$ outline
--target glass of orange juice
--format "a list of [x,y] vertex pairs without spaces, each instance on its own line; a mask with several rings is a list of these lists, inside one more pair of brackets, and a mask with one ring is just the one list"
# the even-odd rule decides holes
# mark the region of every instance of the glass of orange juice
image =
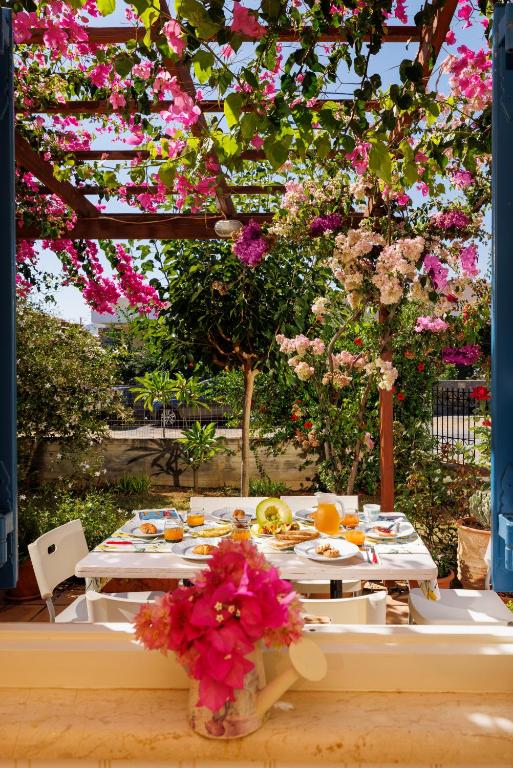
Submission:
[[314,519],[316,529],[320,532],[332,535],[338,533],[341,521],[341,516],[337,508],[336,503],[332,502],[320,501],[316,510]]
[[182,541],[184,533],[184,528],[183,521],[177,515],[166,518],[164,524],[164,540],[170,542],[177,542]]
[[360,547],[364,544],[365,540],[365,531],[361,528],[357,527],[346,531],[345,536],[347,541],[356,545]]
[[187,515],[187,523],[190,527],[194,527],[204,525],[205,519],[204,511],[202,510],[197,512],[189,511]]
[[343,514],[342,523],[347,529],[356,528],[359,524],[359,517],[357,512],[353,510],[349,510]]

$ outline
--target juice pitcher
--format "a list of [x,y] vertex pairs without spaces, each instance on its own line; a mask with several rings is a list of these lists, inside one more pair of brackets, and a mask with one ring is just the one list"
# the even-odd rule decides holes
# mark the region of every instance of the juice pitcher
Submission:
[[342,505],[338,500],[336,494],[324,493],[318,494],[318,506],[315,515],[315,525],[318,531],[329,535],[333,535],[339,532],[339,530],[343,515],[343,509]]

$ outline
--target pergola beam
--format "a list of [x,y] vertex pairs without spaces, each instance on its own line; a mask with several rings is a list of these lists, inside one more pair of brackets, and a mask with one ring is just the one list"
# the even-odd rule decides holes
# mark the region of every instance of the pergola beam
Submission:
[[[115,213],[111,214],[101,214],[94,218],[79,218],[72,229],[65,233],[66,239],[113,239],[117,240],[130,239],[146,240],[151,239],[217,239],[214,228],[216,222],[225,218],[221,215],[204,213],[194,214],[161,213],[157,214],[145,213]],[[233,217],[245,224],[252,220],[262,223],[270,222],[274,218],[272,213],[236,213]],[[17,239],[41,239],[41,234],[35,225],[29,226],[17,226]],[[351,225],[357,225],[362,218],[362,213],[356,212],[345,217],[345,221]]]
[[[281,194],[285,191],[285,185],[276,183],[271,183],[267,185],[227,185],[226,189],[229,194],[246,195],[258,195]],[[88,196],[97,196],[102,194],[108,197],[119,197],[117,188],[110,190],[100,186],[89,184],[74,188],[82,194]],[[154,194],[158,192],[158,188],[153,185],[129,185],[125,185],[127,193],[132,195],[146,193]],[[42,194],[48,194],[52,192],[45,186],[38,187],[38,192]],[[167,195],[177,195],[178,193],[168,190]]]
[[[100,27],[88,26],[83,28],[87,30],[89,42],[101,44],[122,44],[135,39],[142,39],[147,31],[142,27]],[[394,25],[385,27],[385,34],[382,40],[392,43],[406,43],[420,40],[420,30],[417,26]],[[347,36],[343,29],[332,28],[318,34],[317,40],[321,43],[332,42],[347,42]],[[282,29],[277,31],[278,40],[282,42],[298,42],[301,38],[300,32],[292,29]],[[34,45],[44,44],[44,30],[38,29],[32,31],[31,39],[23,44]],[[241,34],[242,41],[254,43],[254,39]],[[310,33],[311,29],[305,28],[302,33]],[[363,41],[368,42],[370,36],[364,36]]]
[[[139,105],[134,101],[130,101],[123,107],[113,107],[108,100],[74,100],[63,103],[57,103],[49,105],[37,105],[17,110],[17,114],[58,114],[87,115],[135,112],[140,112]],[[200,100],[196,102],[203,113],[224,113],[224,99],[220,100]],[[331,99],[319,99],[311,105],[311,109],[319,108],[328,103],[334,103],[341,106],[354,103],[354,99],[350,98],[340,99],[335,98]],[[159,113],[171,107],[173,102],[169,100],[164,100],[149,104],[149,113]],[[259,107],[255,104],[248,103],[242,106],[242,112],[255,112]],[[378,105],[378,101],[369,101],[366,105],[368,110]],[[172,69],[176,72],[177,68],[174,64]],[[202,121],[200,117],[195,126]]]
[[34,150],[22,135],[16,132],[15,137],[15,154],[16,164],[31,173],[53,193],[57,195],[78,214],[82,216],[96,216],[98,212],[95,206],[86,198],[69,182],[58,180],[53,173],[53,166]]

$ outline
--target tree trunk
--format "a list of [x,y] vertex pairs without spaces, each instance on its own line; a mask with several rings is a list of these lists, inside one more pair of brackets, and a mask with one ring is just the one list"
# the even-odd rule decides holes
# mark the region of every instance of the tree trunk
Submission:
[[[390,512],[394,510],[394,456],[393,433],[393,391],[380,389],[379,394],[380,440],[380,459],[381,511]],[[390,342],[386,341],[382,350],[381,355],[383,360],[392,361],[392,352]],[[380,322],[384,324],[388,318],[388,310],[382,306],[380,313]]]
[[198,468],[192,467],[193,481],[193,492],[197,494],[198,492]]
[[241,496],[249,496],[249,468],[250,446],[250,421],[255,378],[258,372],[254,370],[246,363],[243,370],[244,376],[244,404],[243,409],[242,432],[241,463]]
[[162,424],[163,435],[163,439],[165,439],[166,435],[165,431],[166,423],[166,408],[165,403],[163,403],[162,418],[163,419]]

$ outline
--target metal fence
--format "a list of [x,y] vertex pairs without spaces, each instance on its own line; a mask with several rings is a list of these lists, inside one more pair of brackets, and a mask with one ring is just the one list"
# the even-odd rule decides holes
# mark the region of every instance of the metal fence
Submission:
[[135,395],[130,390],[129,386],[115,387],[122,399],[128,415],[124,418],[114,416],[108,417],[108,425],[112,437],[125,438],[150,438],[154,439],[180,437],[183,429],[189,427],[196,421],[205,424],[213,422],[219,427],[225,427],[230,416],[224,407],[216,403],[206,402],[204,407],[185,407],[174,401],[167,403],[165,409],[163,403],[155,403],[151,412],[145,409],[140,402],[134,402]]
[[446,461],[462,463],[475,460],[479,447],[479,441],[475,433],[475,428],[481,425],[484,417],[483,412],[488,413],[489,407],[487,401],[478,401],[471,395],[475,387],[487,385],[484,381],[440,381],[433,386],[433,400],[432,433],[436,441],[436,450]]

